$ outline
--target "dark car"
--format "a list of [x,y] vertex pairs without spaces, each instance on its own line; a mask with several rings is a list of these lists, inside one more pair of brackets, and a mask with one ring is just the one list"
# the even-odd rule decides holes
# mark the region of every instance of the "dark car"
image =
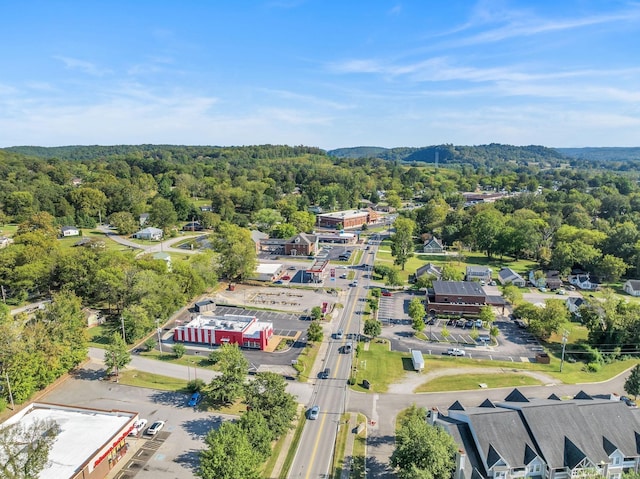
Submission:
[[320,378],[323,379],[328,379],[330,375],[330,368],[325,368],[320,374]]

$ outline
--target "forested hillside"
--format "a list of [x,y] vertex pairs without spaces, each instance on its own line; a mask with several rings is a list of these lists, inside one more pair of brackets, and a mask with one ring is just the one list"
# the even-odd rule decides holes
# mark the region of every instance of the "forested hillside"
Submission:
[[[57,149],[31,149],[28,156],[13,149],[0,151],[0,236],[11,235],[13,243],[0,248],[0,281],[4,301],[14,305],[53,294],[67,322],[59,323],[48,313],[40,315],[42,322],[10,321],[6,308],[0,308],[0,323],[18,353],[0,356],[0,365],[24,399],[75,364],[83,348],[77,337],[78,350],[61,332],[70,322],[77,329],[80,307],[89,306],[103,310],[108,318],[123,324],[130,342],[152,330],[156,319],[162,319],[221,278],[235,281],[249,276],[257,259],[249,231],[256,228],[272,237],[285,238],[315,229],[315,217],[308,207],[319,206],[327,212],[381,203],[400,209],[400,214],[414,223],[413,247],[418,250],[425,235],[432,233],[453,249],[479,251],[506,264],[523,259],[542,269],[554,269],[564,274],[579,267],[604,283],[620,289],[621,280],[640,278],[640,192],[637,169],[619,172],[565,160],[555,151],[541,147],[439,147],[440,163],[438,170],[427,158],[435,149],[405,149],[403,158],[347,158],[332,156],[317,148],[270,145],[222,148],[143,145],[116,147],[68,147]],[[163,262],[106,247],[105,241],[90,241],[81,247],[65,246],[58,238],[61,226],[71,225],[91,231],[100,220],[108,222],[123,236],[140,229],[140,214],[148,213],[148,225],[162,229],[165,235],[174,235],[187,221],[198,220],[204,229],[210,248],[168,268]],[[592,347],[603,346],[608,351],[635,351],[640,343],[640,306],[619,302],[588,320]],[[59,351],[56,368],[22,367],[28,357],[43,358],[41,351]],[[501,192],[505,198],[490,204],[468,204],[462,192]],[[408,202],[417,207],[403,209]]]

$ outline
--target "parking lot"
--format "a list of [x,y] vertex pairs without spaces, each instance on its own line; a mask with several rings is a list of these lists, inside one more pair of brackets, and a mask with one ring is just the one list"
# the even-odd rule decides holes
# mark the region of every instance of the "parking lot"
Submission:
[[210,430],[217,427],[224,421],[233,419],[235,417],[203,411],[187,406],[189,395],[185,394],[125,386],[113,382],[97,380],[102,374],[101,367],[90,362],[74,377],[68,379],[60,386],[50,392],[42,398],[42,402],[80,406],[106,410],[118,410],[138,412],[140,417],[147,419],[149,424],[156,420],[166,420],[165,428],[154,437],[141,436],[126,439],[131,450],[119,465],[122,469],[116,477],[120,479],[170,479],[194,476],[199,451],[204,447],[204,439]]
[[[489,332],[485,324],[481,326],[470,319],[456,319],[425,318],[426,326],[424,331],[427,341],[417,339],[412,328],[412,321],[408,314],[409,303],[416,295],[411,292],[396,292],[389,296],[380,296],[378,316],[383,325],[381,336],[391,340],[392,350],[407,351],[411,349],[418,349],[428,354],[440,354],[445,352],[448,347],[455,346],[464,348],[468,356],[483,357],[499,360],[526,362],[532,361],[538,353],[544,351],[537,339],[506,316],[502,316],[501,308],[496,310],[496,320],[493,324],[500,329],[497,345],[492,345],[488,340]],[[489,287],[488,294],[499,293],[495,287]],[[444,326],[450,335],[445,338],[442,333]],[[472,333],[474,326],[478,337],[474,340]]]

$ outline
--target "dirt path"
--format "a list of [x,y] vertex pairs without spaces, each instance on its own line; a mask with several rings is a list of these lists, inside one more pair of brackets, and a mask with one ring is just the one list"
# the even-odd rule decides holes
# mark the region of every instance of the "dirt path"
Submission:
[[481,374],[511,373],[518,374],[524,374],[533,377],[539,381],[544,385],[551,385],[559,383],[557,379],[546,374],[536,371],[525,370],[514,368],[452,368],[448,369],[440,369],[420,373],[414,372],[410,372],[401,382],[391,385],[387,392],[391,394],[404,394],[413,393],[416,388],[438,377],[454,375]]

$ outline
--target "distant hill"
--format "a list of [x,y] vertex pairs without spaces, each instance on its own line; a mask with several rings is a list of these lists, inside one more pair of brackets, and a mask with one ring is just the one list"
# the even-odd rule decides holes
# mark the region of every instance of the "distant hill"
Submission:
[[520,164],[533,163],[547,163],[554,164],[560,162],[564,159],[563,155],[554,149],[541,146],[517,146],[497,144],[487,144],[489,145],[469,146],[438,145],[416,148],[403,147],[397,148],[363,147],[337,149],[328,151],[328,155],[337,157],[352,158],[372,157],[394,161],[435,163],[437,153],[439,164],[471,164],[476,166],[487,165],[501,161],[512,161]]
[[615,161],[640,160],[640,147],[587,147],[583,148],[556,148],[556,150],[565,156],[572,158],[584,160],[603,161]]

